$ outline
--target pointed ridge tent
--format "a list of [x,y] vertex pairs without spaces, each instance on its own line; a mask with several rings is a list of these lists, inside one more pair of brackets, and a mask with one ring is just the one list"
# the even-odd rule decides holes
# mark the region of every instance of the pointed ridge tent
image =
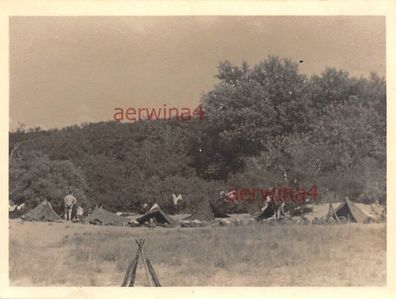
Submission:
[[108,211],[101,207],[95,207],[95,208],[87,217],[88,222],[93,224],[110,225],[121,226],[125,226],[128,222],[126,218],[119,216]]
[[222,202],[219,200],[217,201],[213,201],[215,202],[209,201],[209,203],[215,218],[226,218],[230,217],[227,213],[227,206]]
[[259,213],[255,218],[257,221],[270,218],[273,216],[274,216],[275,212],[274,208],[272,204],[268,204],[266,208]]
[[203,199],[196,202],[191,216],[184,218],[184,220],[194,220],[207,221],[211,221],[215,219],[214,214],[210,203],[207,199]]
[[136,219],[140,224],[143,224],[151,219],[155,219],[157,223],[163,224],[167,224],[170,226],[176,226],[177,222],[174,220],[162,210],[160,206],[156,203],[155,203],[149,211],[144,215],[143,216]]
[[62,221],[62,219],[53,209],[50,203],[46,200],[44,200],[37,206],[33,209],[29,211],[25,214],[20,217],[24,220],[31,221],[46,221],[53,222]]
[[334,210],[329,208],[328,218],[332,217],[336,219],[340,217],[345,217],[353,221],[353,222],[362,223],[366,223],[371,220],[374,220],[375,217],[363,211],[356,206],[352,201],[347,198],[346,198],[345,202],[344,202]]

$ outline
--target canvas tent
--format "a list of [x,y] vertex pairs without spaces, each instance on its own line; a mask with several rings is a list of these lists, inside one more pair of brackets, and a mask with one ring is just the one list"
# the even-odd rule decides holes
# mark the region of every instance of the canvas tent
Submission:
[[228,208],[226,203],[221,199],[220,199],[213,201],[209,201],[210,206],[212,210],[214,217],[219,218],[226,218],[230,217],[227,213]]
[[200,200],[195,202],[195,204],[193,207],[192,215],[188,217],[187,217],[183,220],[194,220],[207,221],[211,221],[215,219],[210,203],[207,199],[202,199]]
[[336,209],[332,209],[332,205],[330,205],[329,210],[327,217],[328,219],[330,218],[339,219],[340,217],[344,217],[348,219],[353,222],[362,223],[366,223],[370,221],[370,220],[374,220],[375,217],[363,211],[356,206],[352,201],[347,198],[346,198],[345,202],[341,203]]
[[155,203],[151,209],[144,215],[143,216],[136,219],[139,223],[140,224],[144,224],[145,222],[149,222],[152,218],[156,223],[162,224],[165,224],[171,226],[176,226],[177,222],[164,212],[159,205]]
[[121,226],[125,226],[127,223],[127,219],[121,216],[119,216],[108,211],[101,207],[95,207],[95,208],[87,217],[87,221],[92,224],[109,225]]
[[275,212],[273,204],[268,204],[264,209],[260,211],[260,213],[254,218],[258,221],[265,219],[267,219],[273,217],[275,214]]
[[36,207],[20,217],[24,220],[31,221],[61,221],[62,219],[53,209],[50,203],[46,200],[44,200]]

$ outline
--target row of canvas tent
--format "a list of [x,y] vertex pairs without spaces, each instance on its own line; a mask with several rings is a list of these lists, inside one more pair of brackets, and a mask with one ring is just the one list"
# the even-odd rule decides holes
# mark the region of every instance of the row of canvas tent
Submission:
[[[123,226],[128,225],[128,219],[108,211],[101,207],[95,207],[93,211],[88,216],[83,219],[83,223]],[[46,199],[37,206],[20,217],[24,220],[31,221],[53,221],[51,222],[61,221],[62,219],[53,209],[50,203]],[[136,219],[137,222],[142,225],[153,220],[157,223],[172,226],[176,226],[177,222],[164,212],[158,204],[154,204],[150,210],[143,216]],[[214,220],[216,213],[213,212],[211,204],[206,199],[194,207],[192,215],[186,218],[191,220],[210,221]]]
[[[108,211],[101,207],[95,207],[93,211],[86,217],[83,220],[84,223],[107,225],[124,226],[128,225],[128,219],[124,217],[120,216]],[[53,222],[62,221],[62,219],[53,209],[50,203],[46,199],[33,209],[29,211],[25,214],[20,217],[24,220],[31,221],[44,221]],[[159,223],[163,223],[172,226],[178,224],[160,208],[156,203],[145,215],[137,219],[139,224],[143,224],[153,218]]]
[[[326,218],[331,217],[335,219],[344,217],[353,222],[362,223],[367,223],[376,218],[361,210],[351,200],[347,199],[334,210],[331,204]],[[97,207],[84,219],[84,223],[107,225],[125,226],[128,225],[128,219],[108,211],[101,207]],[[33,221],[61,221],[62,219],[53,209],[51,205],[48,201],[44,200],[39,205],[20,217],[24,220]],[[164,212],[158,204],[154,204],[150,210],[144,215],[136,219],[137,223],[141,225],[151,221],[172,227],[177,226],[177,222]],[[187,220],[212,221],[217,217],[227,217],[226,212],[216,216],[216,211],[208,200],[201,200],[194,208],[191,216],[184,219]],[[261,213],[255,219],[260,220],[273,217],[274,211],[269,204],[268,209],[259,212]]]
[[[344,202],[341,203],[338,207],[334,209],[332,204],[329,205],[329,209],[327,215],[323,216],[327,221],[331,219],[335,220],[346,219],[350,222],[363,223],[367,223],[372,222],[377,220],[377,217],[369,214],[358,207],[349,199],[347,197]],[[266,209],[262,210],[256,217],[258,221],[265,219],[273,218],[275,214],[275,210],[272,205],[268,205]]]
[[[43,200],[40,204],[20,217],[24,220],[31,221],[42,221],[55,222],[62,221],[62,217],[59,216],[53,209],[51,205],[47,200]],[[120,216],[118,216],[102,208],[97,207],[86,217],[85,221],[95,224],[112,225],[126,225],[126,219]]]

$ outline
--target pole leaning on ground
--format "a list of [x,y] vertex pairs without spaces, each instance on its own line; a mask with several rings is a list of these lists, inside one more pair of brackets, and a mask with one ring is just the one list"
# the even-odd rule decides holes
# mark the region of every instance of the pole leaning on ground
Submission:
[[134,282],[135,280],[137,267],[140,253],[140,251],[138,250],[134,259],[131,261],[129,265],[122,284],[122,287],[132,287],[134,286]]
[[147,285],[150,286],[160,287],[161,286],[155,271],[149,259],[145,257],[143,247],[145,240],[141,238],[135,241],[138,246],[138,249],[135,257],[129,264],[123,280],[122,287],[133,287],[136,276],[137,267],[139,260],[139,256],[142,256],[143,263],[145,270]]
[[152,286],[152,282],[149,275],[149,272],[145,257],[144,255],[143,248],[142,248],[145,241],[144,239],[140,239],[139,241],[137,240],[135,240],[138,246],[138,248],[142,256],[142,258],[145,270],[146,278],[148,285],[148,286]]

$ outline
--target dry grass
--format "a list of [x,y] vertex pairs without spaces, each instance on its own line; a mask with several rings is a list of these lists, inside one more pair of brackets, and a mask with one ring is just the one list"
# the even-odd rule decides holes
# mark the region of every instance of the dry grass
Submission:
[[[10,280],[13,285],[120,286],[129,260],[136,252],[135,238],[143,236],[146,240],[145,253],[151,260],[163,286],[369,286],[386,285],[386,225],[382,224],[359,225],[355,224],[322,226],[311,225],[305,226],[280,225],[274,226],[259,224],[245,226],[167,229],[130,228],[38,223],[20,223],[10,220]],[[144,269],[139,265],[136,284],[144,286]]]

